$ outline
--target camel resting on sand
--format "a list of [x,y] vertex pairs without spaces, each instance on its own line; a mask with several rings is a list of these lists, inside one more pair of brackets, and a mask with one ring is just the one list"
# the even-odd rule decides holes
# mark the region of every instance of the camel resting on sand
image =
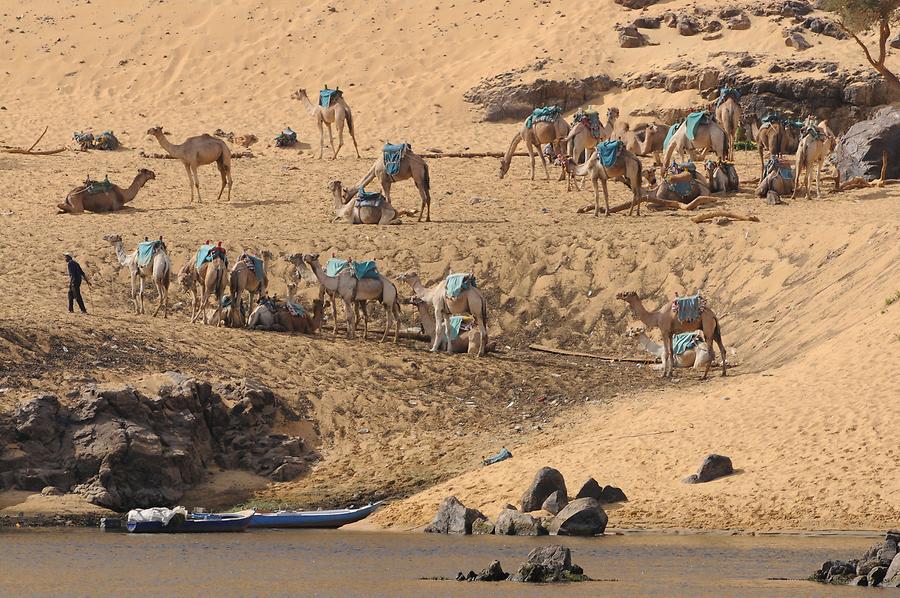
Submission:
[[[451,340],[450,347],[450,352],[455,354],[464,353],[475,354],[479,349],[481,342],[481,335],[479,330],[473,327],[467,330],[461,330],[457,338]],[[433,341],[435,337],[435,323],[434,316],[431,305],[420,298],[415,296],[408,299],[407,302],[417,308],[419,315],[423,333]],[[486,348],[486,352],[491,352],[496,350],[496,346],[494,342],[490,342]]]
[[521,130],[515,134],[505,155],[501,158],[499,175],[500,179],[504,178],[510,167],[512,158],[519,144],[524,141],[526,145],[526,150],[531,160],[531,180],[535,180],[535,153],[539,156],[545,171],[546,179],[550,180],[549,172],[546,158],[541,149],[545,145],[550,143],[553,147],[553,155],[563,154],[563,142],[567,137],[570,131],[569,126],[561,112],[553,122],[542,121],[534,122],[530,128],[524,122]]
[[[663,377],[672,377],[674,364],[672,339],[675,334],[697,330],[702,330],[705,339],[711,339],[718,344],[722,357],[722,375],[726,376],[726,352],[722,340],[719,322],[714,312],[708,308],[702,309],[699,318],[687,321],[680,320],[671,302],[667,302],[662,308],[654,312],[647,311],[637,293],[631,291],[617,294],[616,298],[625,301],[629,306],[633,315],[641,321],[648,329],[659,328],[662,334],[665,352],[663,363]],[[711,343],[707,340],[711,360],[707,362],[703,377],[707,377],[712,360],[715,356],[715,351]]]
[[422,203],[418,219],[420,223],[424,214],[426,218],[426,222],[430,222],[430,206],[431,202],[430,189],[430,177],[428,164],[408,146],[400,161],[398,173],[393,175],[386,174],[383,151],[365,176],[354,186],[344,191],[344,199],[345,203],[373,180],[378,178],[388,205],[391,205],[390,194],[392,183],[412,178],[420,194]]
[[244,312],[243,299],[245,291],[249,296],[249,304],[251,307],[254,303],[254,295],[259,298],[265,295],[268,284],[268,278],[264,263],[262,264],[263,272],[261,279],[248,263],[250,258],[245,252],[235,263],[229,275],[229,287],[231,302],[231,308],[229,312],[228,325],[232,327],[239,327],[243,325],[243,316]]
[[198,167],[215,162],[221,175],[222,185],[217,200],[218,202],[227,184],[228,192],[226,201],[230,201],[232,187],[231,160],[231,152],[227,144],[222,140],[207,134],[190,137],[180,144],[172,144],[166,137],[161,126],[157,126],[148,130],[148,134],[154,136],[166,152],[173,157],[181,160],[188,174],[191,193],[191,204],[194,196],[194,187],[196,187],[198,203],[200,200],[200,193],[199,180],[197,172]]
[[68,213],[77,214],[85,211],[94,212],[111,212],[121,210],[125,205],[133,200],[146,182],[155,178],[155,174],[151,171],[146,169],[140,169],[132,183],[128,188],[124,189],[114,184],[110,185],[108,189],[103,189],[103,184],[99,183],[99,189],[92,189],[91,181],[86,181],[84,185],[74,189],[67,195],[64,203],[58,204],[59,213]]
[[380,206],[377,201],[373,203],[364,202],[361,206],[356,197],[347,196],[343,189],[341,181],[334,181],[328,186],[333,196],[336,215],[336,220],[343,220],[350,224],[372,224],[387,225],[402,224],[399,216],[407,216],[411,217],[416,214],[416,210],[408,211],[399,211],[393,208],[388,199],[384,195],[380,197]]
[[640,215],[640,202],[642,170],[640,160],[621,145],[616,160],[611,167],[604,167],[601,162],[596,151],[591,154],[587,162],[579,166],[575,171],[575,176],[590,176],[595,194],[595,217],[599,215],[600,208],[599,199],[598,181],[602,185],[606,209],[605,214],[609,217],[608,179],[615,177],[624,177],[632,191],[633,197],[629,215],[631,215],[637,206],[637,215]]
[[719,193],[736,192],[740,190],[740,186],[738,174],[733,164],[725,162],[721,160],[716,161],[708,160],[703,163],[708,175],[707,186],[712,193]]
[[[345,120],[358,158],[360,157],[355,136],[354,127],[351,109],[344,99],[343,94],[339,92],[333,97],[331,105],[326,108],[318,104],[312,104],[308,97],[305,89],[298,89],[291,97],[302,102],[308,114],[314,117],[320,134],[320,152],[318,158],[322,160],[324,148],[324,134],[323,125],[327,126],[330,143],[333,154],[333,159],[336,159],[343,145],[343,132]],[[338,147],[335,149],[332,128],[332,124],[336,125],[338,133]]]
[[298,315],[285,304],[280,304],[276,298],[263,297],[250,316],[248,322],[249,328],[254,329],[306,334],[314,334],[320,330],[324,312],[322,300],[313,300],[313,312],[311,316],[308,311],[302,315]]
[[138,248],[128,256],[124,251],[121,235],[106,235],[102,238],[113,246],[120,265],[129,269],[131,281],[131,294],[136,314],[144,314],[143,296],[146,279],[152,278],[160,299],[153,314],[154,318],[162,308],[165,318],[167,318],[168,298],[168,291],[171,274],[171,262],[161,236],[154,244],[150,261],[144,265],[139,264],[139,253]]
[[[708,344],[702,338],[702,332],[698,330],[692,333],[695,337],[696,346],[674,356],[674,366],[677,368],[689,368],[698,369],[709,363],[711,359]],[[654,342],[647,337],[644,333],[641,333],[638,340],[642,347],[649,353],[659,359],[661,363],[651,365],[652,369],[661,370],[664,368],[665,352],[664,346]]]

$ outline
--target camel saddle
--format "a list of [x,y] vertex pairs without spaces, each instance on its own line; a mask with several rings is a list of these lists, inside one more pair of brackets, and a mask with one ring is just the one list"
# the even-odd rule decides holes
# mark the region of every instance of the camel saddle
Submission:
[[596,139],[600,137],[601,131],[601,122],[599,113],[595,111],[584,111],[580,110],[573,116],[573,126],[580,122],[590,129],[591,135]]
[[720,93],[716,103],[716,107],[717,107],[726,101],[730,96],[738,103],[741,97],[741,95],[738,89],[727,86],[723,86],[725,87],[720,88]]
[[76,142],[82,150],[87,150],[92,148],[94,143],[94,137],[92,133],[88,132],[87,133],[81,132],[74,132],[73,137]]
[[338,89],[332,90],[328,89],[326,85],[325,89],[320,90],[319,95],[319,100],[320,106],[324,108],[328,108],[338,99],[342,96],[342,92]]
[[103,181],[98,181],[87,178],[84,182],[84,188],[83,190],[86,194],[91,195],[101,193],[105,193],[111,190],[114,185],[108,180],[108,174]]
[[385,198],[381,192],[367,192],[361,188],[358,193],[355,204],[357,208],[364,207],[378,208],[384,203]]
[[600,162],[605,168],[611,167],[616,163],[621,151],[624,147],[624,143],[618,139],[604,142],[598,144],[596,148],[597,155]]
[[700,331],[691,331],[673,335],[672,342],[673,355],[680,355],[691,349],[695,348],[699,342]]
[[152,241],[146,241],[138,243],[138,265],[143,267],[149,264],[155,254],[163,245],[162,240],[154,240]]
[[710,114],[706,111],[699,111],[689,114],[685,120],[685,124],[687,128],[687,138],[690,140],[694,140],[697,128],[702,124],[707,124],[710,120]]
[[530,130],[535,122],[555,122],[563,110],[559,106],[554,105],[555,106],[547,106],[539,108],[533,110],[532,114],[527,118],[525,125]]
[[299,317],[304,317],[306,314],[305,308],[301,304],[290,301],[285,301],[285,308],[292,316]]
[[118,149],[120,142],[115,136],[112,131],[105,131],[94,139],[93,147],[96,149],[109,151]]
[[698,293],[691,296],[680,297],[676,296],[675,300],[672,303],[672,310],[680,321],[687,322],[698,319],[705,310],[706,306],[706,300]]
[[375,260],[364,261],[344,260],[337,258],[330,258],[326,265],[326,274],[330,277],[336,277],[350,267],[353,275],[356,279],[371,278],[379,278],[379,274]]
[[383,147],[383,157],[385,169],[385,173],[391,176],[398,175],[400,168],[400,164],[407,151],[411,150],[411,145],[406,143],[400,144],[388,144]]
[[211,244],[205,244],[201,246],[196,255],[195,262],[195,267],[198,271],[202,267],[203,263],[211,261],[217,256],[224,260],[227,267],[228,262],[227,257],[224,249]]
[[477,286],[475,275],[471,273],[451,273],[446,280],[446,295],[448,298],[455,299],[465,290],[469,288],[476,288]]
[[450,316],[449,321],[450,337],[451,341],[459,338],[460,334],[471,330],[474,326],[475,318],[470,315],[462,316],[464,315],[458,315],[456,316]]
[[255,256],[245,253],[243,253],[239,259],[245,263],[256,275],[259,282],[262,283],[265,276],[265,266],[263,260]]
[[780,161],[777,157],[773,156],[767,162],[764,169],[764,179],[769,176],[773,172],[777,172],[779,176],[787,180],[793,180],[793,170],[790,165],[784,162]]
[[275,143],[277,147],[289,147],[295,145],[297,142],[297,134],[289,127],[283,131],[275,137]]

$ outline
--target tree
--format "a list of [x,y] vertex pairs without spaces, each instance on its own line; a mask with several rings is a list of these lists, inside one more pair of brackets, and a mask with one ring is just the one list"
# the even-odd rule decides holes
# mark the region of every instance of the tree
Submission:
[[[837,24],[846,33],[861,47],[868,62],[885,80],[892,99],[900,98],[900,78],[885,65],[887,54],[887,45],[890,37],[891,25],[900,21],[900,0],[825,0],[825,9],[836,13],[840,18]],[[873,57],[869,47],[860,39],[859,34],[878,28],[878,48],[877,57]]]

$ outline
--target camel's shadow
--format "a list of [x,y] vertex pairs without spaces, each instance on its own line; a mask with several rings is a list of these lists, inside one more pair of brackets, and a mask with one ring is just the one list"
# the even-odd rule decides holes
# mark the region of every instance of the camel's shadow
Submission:
[[269,199],[267,200],[239,202],[225,202],[224,205],[239,208],[243,208],[259,206],[278,205],[287,205],[293,203],[291,200],[277,199]]

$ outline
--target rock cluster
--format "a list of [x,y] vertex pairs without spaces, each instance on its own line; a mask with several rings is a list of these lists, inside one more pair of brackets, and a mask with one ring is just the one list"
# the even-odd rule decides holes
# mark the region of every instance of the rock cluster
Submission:
[[886,534],[885,539],[867,550],[860,559],[854,559],[846,562],[837,560],[826,561],[811,577],[812,580],[825,583],[875,587],[878,586],[900,588],[900,554],[898,554],[898,543],[900,543],[900,531],[891,531]]
[[[888,152],[890,156],[900,143],[900,109],[889,106],[878,111],[871,119],[858,122],[851,126],[838,142],[832,158],[843,181],[859,176],[871,181],[881,176],[883,152]],[[900,163],[896,160],[888,160],[886,178],[891,179],[900,177]]]
[[467,576],[461,572],[457,575],[457,581],[502,581],[506,580],[514,582],[535,583],[571,582],[591,580],[583,572],[581,567],[572,563],[570,549],[561,545],[551,545],[535,549],[530,552],[526,561],[519,566],[514,574],[504,572],[499,561],[495,560],[488,567],[477,574],[472,570]]
[[455,496],[449,496],[442,501],[432,521],[424,530],[427,533],[453,534],[466,535],[473,533],[473,523],[477,520],[486,520],[485,516],[478,510],[465,507]]
[[68,407],[52,395],[40,395],[21,405],[11,416],[0,421],[0,446],[6,447],[0,454],[0,488],[40,491],[50,486],[86,497],[90,502],[115,510],[175,504],[187,489],[205,479],[208,468],[244,469],[279,480],[293,479],[305,470],[303,439],[271,432],[278,409],[273,391],[249,379],[233,385],[217,386],[169,373],[168,382],[161,387],[157,396],[146,396],[128,385],[110,388],[86,387]]

